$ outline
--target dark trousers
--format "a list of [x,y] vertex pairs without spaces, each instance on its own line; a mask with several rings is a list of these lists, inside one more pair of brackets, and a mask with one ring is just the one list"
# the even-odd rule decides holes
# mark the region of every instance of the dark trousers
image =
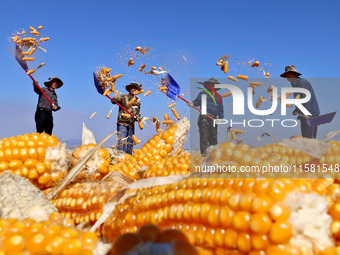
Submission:
[[317,126],[315,127],[310,127],[307,123],[305,118],[304,118],[300,120],[301,126],[301,132],[303,137],[310,138],[316,138],[317,132]]
[[[122,125],[117,125],[117,131],[121,133],[119,134],[118,135],[118,149],[128,154],[132,155],[133,146],[133,142],[132,135],[134,135],[134,127],[130,127]],[[123,139],[126,138],[128,139]]]
[[212,121],[209,117],[202,115],[200,115],[198,119],[198,123],[200,138],[200,147],[201,155],[206,155],[206,151],[209,146],[216,145],[217,143],[217,126],[216,124],[214,128],[213,125],[213,119]]
[[53,119],[52,112],[48,111],[44,111],[39,109],[37,109],[35,115],[36,128],[37,132],[42,133],[44,132],[50,135],[52,135],[53,125]]

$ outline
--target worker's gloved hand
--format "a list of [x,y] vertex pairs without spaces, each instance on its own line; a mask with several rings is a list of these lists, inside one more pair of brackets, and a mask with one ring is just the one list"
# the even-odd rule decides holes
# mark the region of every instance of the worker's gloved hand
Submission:
[[113,103],[111,104],[116,104],[117,103],[117,99],[116,98],[112,98],[111,102]]
[[193,107],[194,106],[192,102],[190,102],[187,104],[189,107]]

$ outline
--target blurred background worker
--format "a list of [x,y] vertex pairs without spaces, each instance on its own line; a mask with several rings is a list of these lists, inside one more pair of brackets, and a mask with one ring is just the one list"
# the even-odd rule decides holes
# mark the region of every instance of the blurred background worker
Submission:
[[[207,81],[202,82],[204,83],[199,82],[201,85],[202,83],[209,93],[205,91],[200,92],[194,101],[187,104],[192,107],[193,106],[201,106],[201,100],[202,94],[207,94],[207,114],[214,119],[224,119],[224,112],[223,108],[222,99],[220,102],[221,96],[216,91],[220,90],[220,88],[215,88],[215,84],[220,84],[216,78],[211,78]],[[200,139],[200,147],[201,155],[206,155],[206,151],[208,147],[217,144],[217,125],[214,127],[212,119],[205,115],[200,114],[198,119],[198,123]],[[213,97],[213,98],[208,94],[210,93]]]
[[[311,114],[311,116],[305,116],[299,108],[295,108],[292,114],[294,115],[298,115],[297,119],[299,119],[301,124],[301,132],[303,137],[310,138],[316,138],[317,132],[317,127],[310,127],[305,120],[309,117],[319,116],[320,112],[317,100],[313,89],[309,81],[305,79],[298,77],[302,74],[299,73],[294,65],[290,65],[285,67],[285,72],[279,76],[286,78],[291,83],[292,87],[303,88],[308,90],[311,94],[311,99],[307,102],[302,104]],[[299,95],[302,99],[304,94],[298,93],[294,93],[294,98]]]
[[123,109],[120,106],[119,110],[117,122],[117,131],[121,133],[118,134],[118,149],[123,151],[128,154],[132,155],[133,145],[133,141],[132,136],[135,132],[134,122],[139,120],[140,116],[140,107],[141,105],[139,97],[135,95],[136,91],[142,87],[137,82],[133,82],[126,86],[126,90],[130,93],[128,94],[123,94],[119,97],[117,99],[113,98],[112,101],[113,104],[119,103],[121,105],[136,117],[133,117]]
[[57,111],[62,108],[58,105],[57,93],[56,95],[55,89],[59,88],[64,84],[57,76],[52,76],[43,84],[47,87],[43,87],[42,89],[48,98],[52,101],[53,105],[52,105],[39,89],[38,87],[38,82],[33,83],[34,87],[34,90],[39,96],[37,107],[35,115],[36,129],[37,132],[42,133],[44,132],[52,136],[53,124],[53,120],[52,111]]

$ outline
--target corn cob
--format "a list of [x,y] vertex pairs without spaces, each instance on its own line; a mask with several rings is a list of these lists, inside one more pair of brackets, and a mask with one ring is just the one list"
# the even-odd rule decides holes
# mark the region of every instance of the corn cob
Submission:
[[252,63],[251,67],[258,67],[260,63],[258,62],[260,61],[256,61]]
[[97,113],[98,112],[94,112],[90,117],[91,120]]
[[131,57],[128,62],[128,67],[135,64],[135,63]]
[[157,120],[156,123],[156,129],[157,131],[160,127],[160,122],[161,124],[160,120]]
[[163,119],[162,124],[173,124],[174,123],[173,120],[168,120],[170,119],[166,120],[164,120]]
[[16,218],[20,220],[27,218],[33,219],[39,221],[48,220],[49,214],[57,211],[55,207],[49,202],[41,191],[28,181],[22,177],[11,173],[8,171],[4,171],[0,176],[0,210],[1,218],[9,219],[10,218]]
[[164,115],[164,120],[169,120],[169,119],[168,115],[164,113],[163,117]]
[[228,80],[229,79],[233,81],[238,82],[238,79],[232,76],[228,76]]
[[260,82],[256,82],[252,81],[254,82],[250,82],[250,85],[255,87],[260,86],[263,84]]
[[35,185],[40,188],[51,186],[61,178],[63,178],[67,172],[68,167],[66,145],[59,142],[58,138],[53,135],[49,135],[45,133],[33,133],[31,134],[20,135],[16,137],[4,138],[0,141],[0,173],[5,170],[9,170],[13,173],[27,178]]
[[128,103],[129,107],[130,106],[136,101],[136,97],[133,97]]
[[146,66],[144,63],[143,66],[142,64],[139,68],[139,70],[141,73]]
[[256,108],[258,108],[262,102],[264,98],[263,96],[260,96],[257,101],[256,106]]
[[118,74],[111,77],[114,79],[114,80],[119,78],[123,76],[123,74]]
[[268,88],[267,93],[269,93],[273,91],[273,87],[274,89],[275,87],[276,86],[272,85]]
[[248,76],[242,75],[237,75],[237,78],[240,79],[248,81]]
[[[197,247],[209,248],[214,251],[217,247],[224,250],[236,250],[249,254],[257,252],[261,254],[282,254],[273,252],[283,248],[307,254],[315,254],[333,246],[329,230],[330,218],[327,214],[325,209],[326,199],[311,193],[307,180],[299,179],[225,179],[220,178],[189,178],[179,183],[149,188],[136,191],[137,195],[130,198],[120,205],[106,221],[102,230],[105,237],[113,241],[121,234],[135,231],[144,224],[156,224],[162,228],[173,228],[184,231],[194,238],[194,242]],[[315,230],[310,230],[319,225],[313,216],[306,217],[309,212],[318,216],[323,225]],[[309,204],[309,199],[313,199],[316,204]],[[284,253],[288,254],[301,254],[299,253]],[[305,217],[300,216],[302,211]],[[303,231],[309,230],[308,234]]]
[[139,124],[139,128],[142,130],[144,127],[144,126],[141,119],[139,119],[138,124]]
[[175,106],[177,104],[175,102],[171,104],[168,106],[170,108]]
[[177,120],[180,120],[180,117],[178,113],[175,108],[171,108],[172,111]]
[[106,89],[104,93],[103,92],[103,96],[109,95],[110,92],[111,94],[111,90],[110,89]]
[[34,70],[31,70],[27,71],[27,73],[28,75],[34,73],[36,71]]
[[136,95],[143,93],[144,93],[144,90],[142,89],[140,89],[136,91],[135,94]]
[[51,200],[52,204],[56,207],[63,217],[74,220],[75,224],[85,222],[92,225],[99,219],[103,212],[103,207],[106,202],[116,194],[117,184],[110,181],[107,181],[102,183],[90,182],[76,183],[72,185],[61,193],[54,199]]
[[[143,145],[143,147],[137,151],[134,155],[119,163],[108,167],[110,172],[116,171],[120,171],[125,175],[135,179],[139,178],[137,174],[137,169],[138,171],[142,165],[146,166],[147,168],[154,165],[162,159],[167,157],[173,155],[180,150],[186,139],[186,135],[188,131],[189,125],[188,120],[184,117],[179,121],[175,124],[172,124],[169,128],[162,132],[156,135]],[[158,119],[157,123],[160,122]]]
[[153,122],[154,124],[157,120],[156,116],[153,116]]
[[51,38],[47,37],[43,37],[45,38],[41,38],[40,37],[39,42],[44,42],[49,40]]
[[115,99],[117,99],[119,94],[119,91],[117,90],[114,96]]
[[223,64],[223,69],[224,73],[227,73],[228,69],[228,61],[225,61],[224,66]]
[[[109,167],[111,160],[109,152],[105,148],[100,148],[92,157],[86,164],[77,177],[77,181],[88,180],[94,180],[92,179],[101,180],[109,171]],[[95,147],[95,144],[87,144],[76,148],[73,152],[69,159],[71,163],[71,167],[74,167],[77,163],[80,160],[84,157],[89,150]]]
[[[13,219],[5,220],[0,218],[0,237],[1,241],[0,249],[0,253],[7,254],[78,254],[105,254],[111,247],[106,247],[98,240],[98,236],[92,232],[83,232],[71,227],[62,226],[52,221],[47,221],[39,223],[32,220],[27,219],[20,221]],[[100,253],[96,252],[99,246],[103,246],[104,251]]]
[[269,78],[271,74],[268,72],[265,74],[266,78]]
[[23,57],[22,59],[25,61],[33,61],[36,59],[32,57]]
[[42,26],[38,26],[38,30],[42,29],[44,27]]
[[154,66],[151,66],[152,71],[153,70],[154,70],[158,69]]
[[144,96],[148,96],[151,92],[151,90],[147,90],[149,91],[145,92]]
[[139,141],[138,138],[134,135],[132,135],[132,138],[135,143],[135,144],[139,144],[140,143],[140,139]]
[[223,98],[226,97],[230,96],[231,95],[233,94],[229,91],[230,92],[227,92],[221,95]]

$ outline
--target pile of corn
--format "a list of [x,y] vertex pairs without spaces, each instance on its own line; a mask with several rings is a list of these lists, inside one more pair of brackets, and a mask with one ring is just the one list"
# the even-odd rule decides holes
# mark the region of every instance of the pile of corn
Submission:
[[[156,135],[143,145],[143,147],[135,152],[132,156],[127,156],[126,159],[114,165],[109,165],[110,172],[115,171],[119,171],[129,177],[136,180],[140,178],[144,175],[140,170],[142,166],[145,166],[148,172],[147,176],[153,176],[151,167],[157,164],[162,163],[163,159],[166,159],[172,155],[178,156],[182,152],[182,147],[186,140],[186,136],[189,129],[189,123],[185,117],[179,121],[175,124],[170,125],[170,127],[164,131]],[[187,173],[187,165],[184,169]],[[178,172],[178,170],[175,170],[174,173]]]
[[[105,148],[101,148],[96,151],[92,157],[86,164],[83,170],[78,174],[77,179],[78,181],[85,180],[100,180],[109,173],[109,167],[111,160],[111,158],[109,153]],[[70,156],[70,161],[71,167],[74,167],[77,163],[80,160],[84,157],[89,150],[95,147],[95,144],[87,144],[79,147],[74,150]]]
[[[327,202],[326,198],[313,193],[313,187],[315,183],[324,185],[326,189],[330,184],[332,180],[280,179],[245,179],[223,178],[224,176],[214,176],[214,178],[189,178],[179,183],[138,190],[137,195],[126,200],[123,204],[119,205],[105,223],[102,231],[104,236],[113,242],[121,233],[136,232],[138,228],[146,224],[155,224],[163,228],[175,228],[191,235],[196,246],[210,250],[214,252],[216,248],[224,250],[236,250],[242,252],[256,254],[281,254],[285,251],[292,254],[316,254],[333,247],[330,229],[332,218],[327,213]],[[319,221],[314,221],[316,216]]]
[[64,226],[50,220],[49,221],[37,222],[33,220],[27,219],[20,221],[16,219],[0,219],[0,254],[68,254],[72,255],[81,254],[93,254],[98,244],[98,236],[92,232],[83,232],[71,227]]
[[66,159],[67,155],[66,144],[61,144],[57,137],[43,133],[33,133],[31,134],[20,135],[16,137],[4,138],[0,140],[0,173],[6,170],[10,170],[11,173],[25,177],[38,187],[43,188],[52,186],[67,174],[68,164]]
[[[108,68],[104,66],[103,67],[99,67],[97,72],[96,73],[98,80],[99,84],[102,88],[104,92],[103,96],[110,95],[110,93],[115,91],[115,84],[117,79],[123,76],[121,75],[123,74],[119,74],[112,76],[111,75],[111,68]],[[115,99],[118,95],[118,91],[116,91]]]

